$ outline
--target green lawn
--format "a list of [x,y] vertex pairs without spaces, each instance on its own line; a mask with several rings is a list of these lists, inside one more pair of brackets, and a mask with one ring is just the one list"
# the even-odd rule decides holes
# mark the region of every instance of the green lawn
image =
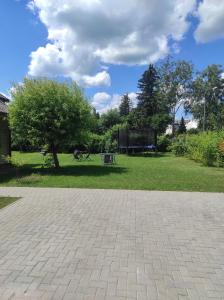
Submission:
[[16,170],[17,169],[11,169],[0,175],[0,186],[24,186],[47,187],[65,187],[127,189],[158,190],[200,191],[219,192],[224,192],[224,169],[220,168],[205,167],[186,158],[180,157],[176,157],[171,154],[158,155],[157,157],[144,157],[140,156],[136,157],[121,155],[117,156],[117,165],[113,166],[102,166],[99,155],[91,155],[91,161],[85,162],[76,162],[70,154],[60,154],[59,158],[61,165],[61,169],[57,171],[53,169],[41,168],[42,158],[39,153],[22,153],[14,152],[12,156],[24,166]]
[[0,209],[16,201],[17,199],[18,201],[18,198],[8,197],[0,197]]

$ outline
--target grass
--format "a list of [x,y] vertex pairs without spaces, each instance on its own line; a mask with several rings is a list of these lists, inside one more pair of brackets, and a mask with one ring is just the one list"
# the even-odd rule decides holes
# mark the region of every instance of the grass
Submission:
[[224,192],[224,169],[212,167],[205,167],[186,158],[182,157],[176,157],[171,154],[166,154],[155,157],[132,156],[120,155],[117,158],[117,165],[113,166],[102,166],[99,155],[91,155],[91,161],[76,162],[73,158],[71,154],[60,154],[59,157],[61,168],[57,170],[41,167],[42,161],[42,156],[38,153],[25,153],[13,152],[13,158],[21,163],[23,167],[6,170],[0,177],[0,186],[22,186],[45,187],[63,187],[119,189],[156,190],[196,191],[213,192]]
[[18,201],[18,198],[8,197],[0,197],[0,209],[1,209],[6,206],[16,201],[17,199]]

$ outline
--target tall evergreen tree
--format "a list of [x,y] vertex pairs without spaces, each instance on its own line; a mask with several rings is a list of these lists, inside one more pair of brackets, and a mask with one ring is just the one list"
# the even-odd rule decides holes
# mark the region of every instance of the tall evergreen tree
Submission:
[[182,134],[186,133],[186,129],[185,122],[184,118],[182,116],[178,130],[178,134]]
[[160,89],[160,78],[156,69],[152,64],[150,64],[148,70],[146,70],[141,78],[138,83],[138,87],[140,90],[137,97],[138,101],[136,113],[138,114],[138,119],[141,127],[150,127],[154,129],[155,135],[155,144],[157,144],[157,134],[164,132],[170,120],[168,107],[165,102],[161,96]]
[[142,78],[140,79],[138,83],[138,87],[140,90],[140,92],[137,97],[138,101],[137,107],[138,109],[141,113],[144,119],[147,119],[148,117],[153,115],[158,112],[158,95],[159,81],[159,77],[155,68],[152,64],[150,64],[148,70],[146,70],[143,74]]
[[128,94],[124,94],[121,100],[121,103],[119,107],[119,112],[121,117],[124,117],[128,116],[132,108],[132,106],[131,99],[130,99]]

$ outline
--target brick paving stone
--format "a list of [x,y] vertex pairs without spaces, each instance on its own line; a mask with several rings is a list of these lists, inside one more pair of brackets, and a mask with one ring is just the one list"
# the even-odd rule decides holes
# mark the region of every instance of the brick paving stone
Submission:
[[0,188],[0,196],[18,196],[22,198],[11,205],[0,210],[0,299],[4,299],[89,300],[150,300],[215,299],[224,300],[224,194],[176,192],[165,192],[101,190],[45,188]]

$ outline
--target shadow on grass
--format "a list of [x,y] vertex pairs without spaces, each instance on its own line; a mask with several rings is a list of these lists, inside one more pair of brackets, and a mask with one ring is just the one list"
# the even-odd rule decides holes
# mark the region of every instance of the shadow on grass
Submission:
[[143,157],[147,158],[150,157],[154,158],[158,158],[166,156],[165,153],[157,152],[148,152],[144,153],[129,153],[128,156],[133,157]]
[[39,165],[35,164],[27,164],[20,168],[9,168],[7,172],[0,173],[0,184],[4,184],[14,179],[22,182],[22,179],[25,178],[31,177],[31,181],[34,180],[35,182],[35,175],[39,176],[39,180],[36,181],[40,181],[42,176],[56,176],[54,177],[61,176],[91,176],[98,177],[108,175],[112,173],[115,174],[121,174],[127,172],[127,168],[116,166],[117,165],[111,166],[106,166],[86,165],[64,166],[58,169],[50,168],[43,168]]

